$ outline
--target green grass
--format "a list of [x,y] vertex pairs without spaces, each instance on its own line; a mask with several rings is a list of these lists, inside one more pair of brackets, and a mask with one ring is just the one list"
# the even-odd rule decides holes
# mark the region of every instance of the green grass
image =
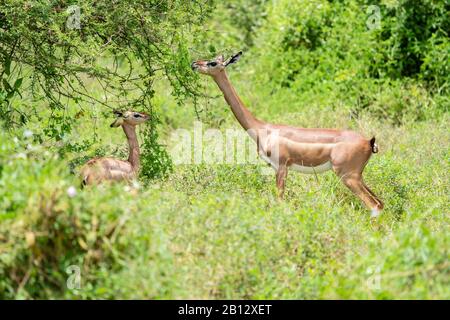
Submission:
[[[26,150],[26,138],[2,143],[2,173],[0,181],[2,218],[0,256],[3,298],[69,297],[74,298],[241,298],[250,299],[381,298],[390,299],[449,298],[449,184],[448,118],[394,127],[367,119],[363,122],[376,134],[382,151],[372,157],[365,172],[367,182],[387,205],[378,221],[371,221],[368,212],[331,172],[316,177],[293,173],[289,174],[285,201],[276,200],[274,176],[261,175],[260,166],[240,165],[193,165],[177,166],[168,178],[156,181],[138,190],[126,191],[123,184],[78,190],[76,197],[70,198],[66,191],[69,186],[78,185],[79,179],[69,173],[67,159],[61,159],[44,149]],[[73,264],[81,266],[82,289],[75,292],[66,288],[66,267]],[[26,232],[35,234],[35,244],[26,244]],[[26,159],[17,158],[20,153],[26,154]],[[329,112],[323,123],[331,121]],[[117,139],[115,131],[107,128]]]

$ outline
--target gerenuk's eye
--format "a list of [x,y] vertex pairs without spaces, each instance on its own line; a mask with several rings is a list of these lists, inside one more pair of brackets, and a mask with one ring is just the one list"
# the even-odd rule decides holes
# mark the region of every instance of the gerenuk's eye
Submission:
[[136,118],[139,118],[141,116],[138,114],[134,114],[135,119]]
[[209,66],[215,67],[217,64],[217,62],[209,62],[208,65]]

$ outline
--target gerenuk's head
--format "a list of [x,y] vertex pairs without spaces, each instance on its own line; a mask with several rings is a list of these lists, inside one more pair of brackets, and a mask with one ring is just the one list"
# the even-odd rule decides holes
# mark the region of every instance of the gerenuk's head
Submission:
[[223,55],[220,55],[215,58],[211,60],[200,60],[194,61],[191,65],[192,70],[196,71],[202,74],[213,76],[217,75],[221,72],[228,66],[238,61],[243,52],[239,52],[231,57],[227,60],[225,60]]
[[115,121],[109,126],[114,127],[118,127],[122,125],[126,125],[126,124],[134,126],[141,124],[147,121],[150,117],[150,116],[144,113],[132,111],[117,111],[117,110],[113,112],[116,116],[116,117]]

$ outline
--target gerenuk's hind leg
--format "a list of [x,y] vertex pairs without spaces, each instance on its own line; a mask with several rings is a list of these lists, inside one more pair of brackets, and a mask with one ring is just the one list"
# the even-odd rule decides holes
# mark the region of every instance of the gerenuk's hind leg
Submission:
[[373,201],[374,201],[377,203],[377,207],[374,212],[373,208],[372,210],[372,216],[378,216],[380,211],[384,208],[384,204],[383,203],[373,192],[365,183],[362,179],[362,181],[363,187],[369,192],[372,197]]
[[357,196],[363,201],[368,208],[372,209],[372,215],[377,215],[379,212],[379,204],[370,193],[364,186],[362,180],[360,176],[350,175],[352,176],[343,176],[342,179],[343,183]]
[[344,173],[336,168],[335,170],[336,174],[340,177],[343,183],[358,197],[359,197],[368,208],[371,209],[371,217],[377,217],[380,213],[383,208],[383,203],[379,199],[364,183],[362,179],[362,175],[359,173]]
[[357,196],[358,196],[371,211],[371,217],[377,217],[383,208],[383,202],[364,184],[362,177],[362,173],[372,153],[372,150],[369,145],[365,146],[365,147],[358,144],[342,144],[333,150],[332,155],[333,170],[347,187]]

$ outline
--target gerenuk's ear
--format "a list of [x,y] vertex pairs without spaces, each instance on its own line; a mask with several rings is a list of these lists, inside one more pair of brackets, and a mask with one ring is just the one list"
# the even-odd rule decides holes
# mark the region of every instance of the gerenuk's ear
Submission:
[[113,114],[117,116],[118,117],[122,117],[123,116],[123,112],[119,110],[113,110]]
[[228,61],[228,62],[225,63],[225,66],[229,66],[227,65],[232,64],[236,62],[237,62],[242,54],[242,51],[240,51],[240,52],[232,56]]

